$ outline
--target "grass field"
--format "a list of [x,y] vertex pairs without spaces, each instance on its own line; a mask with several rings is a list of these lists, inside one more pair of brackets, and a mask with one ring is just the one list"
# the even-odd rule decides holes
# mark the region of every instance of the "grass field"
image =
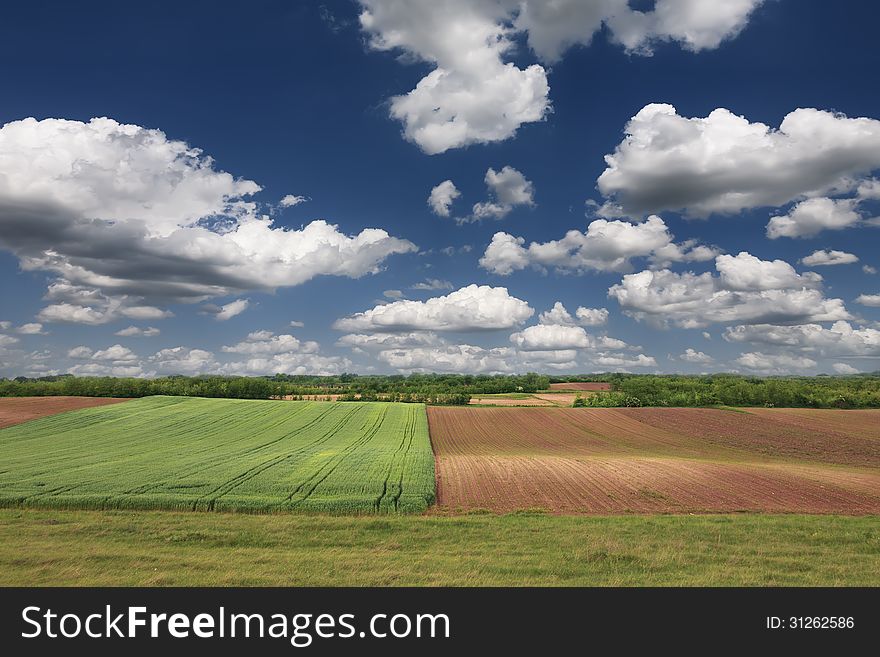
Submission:
[[206,510],[301,511],[339,513],[422,512],[434,501],[434,463],[422,404],[291,402],[167,397],[151,397],[108,406],[79,410],[42,418],[0,430],[0,506],[113,509],[117,508]]
[[0,509],[0,585],[384,585],[552,585],[758,585],[880,585],[880,520],[877,516],[856,517],[747,514],[712,516],[551,516],[547,515],[381,516],[268,515],[142,511],[67,511]]

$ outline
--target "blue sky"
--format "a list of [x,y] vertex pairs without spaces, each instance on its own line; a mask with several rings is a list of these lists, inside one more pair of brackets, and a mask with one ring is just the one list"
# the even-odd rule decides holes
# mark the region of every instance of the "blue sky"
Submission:
[[0,106],[0,376],[58,373],[136,375],[219,372],[240,374],[426,371],[668,372],[841,373],[876,370],[880,351],[880,219],[880,113],[875,79],[880,56],[874,28],[880,12],[869,3],[731,0],[723,11],[691,0],[558,2],[552,12],[542,3],[499,0],[161,3],[27,3],[6,9],[0,32],[3,101]]

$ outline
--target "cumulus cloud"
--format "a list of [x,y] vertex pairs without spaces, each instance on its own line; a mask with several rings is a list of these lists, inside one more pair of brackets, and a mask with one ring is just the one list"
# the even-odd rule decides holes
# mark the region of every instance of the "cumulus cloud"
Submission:
[[821,286],[822,277],[812,272],[798,274],[790,264],[782,260],[764,261],[746,252],[740,252],[737,256],[727,255],[718,255],[715,261],[716,268],[720,275],[720,281],[723,287],[728,290],[749,291],[782,289],[813,288]]
[[846,375],[857,374],[861,371],[847,363],[835,363],[831,366],[835,372],[842,375]]
[[424,301],[403,300],[377,306],[371,309],[336,321],[333,327],[339,330],[356,332],[429,330],[434,331],[461,331],[507,329],[521,324],[534,314],[534,310],[524,301],[510,295],[507,288],[470,285],[444,296],[434,297]]
[[78,346],[69,350],[67,354],[69,358],[79,359],[83,359],[92,358],[93,350],[85,346]]
[[403,333],[348,334],[341,337],[336,342],[337,346],[363,350],[383,350],[416,347],[435,346],[446,343],[433,332],[419,332],[418,331]]
[[549,87],[544,69],[536,64],[522,69],[503,60],[513,46],[509,28],[506,24],[513,8],[509,2],[470,2],[466,0],[454,0],[410,2],[401,0],[362,0],[363,10],[359,20],[373,50],[401,51],[412,61],[426,62],[435,67],[409,93],[393,97],[390,102],[390,115],[403,123],[405,137],[430,155],[470,144],[500,141],[513,136],[522,124],[542,120],[550,108]]
[[384,260],[394,254],[413,252],[417,247],[380,229],[366,229],[351,237],[325,221],[314,221],[297,231],[274,226],[271,218],[259,215],[251,196],[261,190],[257,184],[216,169],[213,160],[183,142],[169,139],[161,131],[99,118],[86,123],[56,119],[14,121],[0,127],[0,247],[17,256],[24,271],[49,271],[58,277],[46,296],[52,303],[37,316],[40,322],[65,321],[99,325],[119,318],[154,319],[166,312],[157,306],[170,302],[190,302],[252,290],[268,290],[301,284],[319,275],[358,277],[379,271]]
[[863,305],[873,307],[880,307],[880,294],[861,294],[856,298],[856,302]]
[[542,120],[550,110],[549,89],[545,68],[537,63],[521,68],[507,60],[513,55],[517,35],[525,34],[531,49],[544,61],[555,62],[569,46],[589,44],[593,34],[606,24],[612,39],[632,52],[648,55],[654,42],[674,41],[693,51],[714,48],[743,29],[752,10],[763,0],[731,0],[711,9],[693,0],[658,0],[652,12],[633,11],[626,0],[599,0],[595,2],[560,0],[551,3],[527,0],[362,0],[361,26],[374,50],[400,52],[402,61],[428,63],[434,68],[408,93],[390,98],[390,116],[403,124],[404,137],[430,155],[475,143],[497,142],[512,137],[521,125]]
[[716,266],[721,275],[715,276],[710,272],[695,274],[691,272],[676,273],[666,269],[655,271],[648,270],[623,276],[622,281],[609,289],[609,296],[616,299],[627,314],[639,320],[647,320],[659,325],[671,323],[684,328],[700,328],[712,323],[775,324],[797,324],[852,319],[841,299],[827,299],[818,288],[822,277],[812,273],[798,274],[783,261],[761,261],[744,252],[736,256],[718,256]]
[[91,358],[95,360],[107,361],[126,362],[134,361],[138,359],[137,355],[128,348],[118,344],[116,344],[106,349],[97,351],[92,354]]
[[694,52],[717,48],[723,41],[736,36],[748,22],[749,14],[764,0],[733,0],[711,6],[694,0],[657,0],[652,12],[631,9],[627,0],[599,0],[588,2],[580,0],[559,0],[549,2],[533,1],[522,3],[522,9],[516,21],[516,27],[528,33],[529,46],[543,61],[557,62],[569,47],[577,45],[587,46],[604,21],[610,30],[612,38],[623,45],[628,51],[649,54],[656,43],[667,41],[678,42],[686,49]]
[[451,180],[445,180],[432,188],[427,202],[433,213],[442,217],[450,217],[450,209],[455,200],[462,195]]
[[781,353],[777,354],[770,354],[759,352],[749,352],[743,354],[735,360],[736,364],[746,369],[766,374],[787,374],[793,371],[802,371],[817,367],[817,362],[807,357]]
[[158,320],[172,317],[174,313],[154,306],[142,305],[133,305],[137,302],[127,295],[109,296],[87,286],[74,285],[64,280],[59,280],[50,284],[44,297],[50,304],[39,311],[37,318],[44,322],[58,322],[77,323],[89,325],[99,325],[122,319],[147,320]]
[[866,264],[862,266],[862,271],[866,274],[873,275],[878,273],[878,271],[875,267]]
[[485,176],[485,181],[491,198],[487,201],[478,203],[472,207],[472,216],[459,220],[463,222],[470,221],[476,221],[486,218],[501,219],[508,215],[517,206],[534,206],[534,186],[522,173],[510,166],[504,166],[500,172],[489,167]]
[[869,327],[856,328],[848,321],[836,321],[828,329],[817,323],[789,326],[767,325],[740,325],[727,328],[723,338],[732,343],[750,343],[799,350],[823,357],[866,356],[880,356],[880,331]]
[[153,327],[142,328],[133,325],[126,328],[116,331],[115,335],[123,337],[153,337],[157,336],[161,333],[160,329]]
[[687,348],[684,353],[681,354],[677,357],[682,361],[695,364],[711,364],[714,360],[712,357],[705,353],[691,348]]
[[252,332],[242,341],[233,345],[222,346],[222,352],[227,353],[245,355],[248,359],[229,362],[218,367],[219,372],[226,374],[247,375],[269,375],[277,373],[298,374],[317,374],[324,375],[339,374],[350,368],[352,363],[349,359],[335,356],[327,356],[320,353],[320,345],[313,341],[302,341],[289,334],[275,335],[272,331],[262,330]]
[[292,207],[296,206],[305,202],[309,200],[307,197],[299,195],[287,194],[280,201],[280,205],[285,208]]
[[634,357],[620,356],[601,356],[592,361],[597,365],[605,367],[616,368],[647,367],[657,367],[656,358],[640,354]]
[[583,327],[552,324],[539,324],[525,329],[510,336],[510,341],[520,349],[527,351],[538,351],[576,349],[585,349],[594,345]]
[[303,342],[289,334],[276,335],[268,331],[256,331],[249,334],[245,340],[235,344],[221,347],[223,352],[263,356],[287,353],[296,353],[313,354],[318,352],[320,347],[318,343],[313,341]]
[[771,239],[777,239],[781,237],[798,238],[804,238],[813,237],[824,230],[839,230],[857,225],[861,220],[861,216],[854,211],[855,203],[850,199],[840,199],[836,200],[825,197],[817,197],[805,200],[794,206],[787,214],[771,217],[766,228],[767,236]]
[[601,219],[590,222],[586,232],[571,230],[562,239],[543,243],[533,242],[525,247],[525,239],[503,232],[496,232],[479,262],[482,268],[499,275],[507,275],[530,266],[550,267],[563,271],[578,272],[591,271],[631,271],[633,258],[650,258],[659,264],[710,260],[719,253],[716,249],[699,245],[692,241],[676,244],[664,221],[659,216],[651,216],[645,222],[637,223]]
[[301,328],[305,326],[304,322],[295,320],[291,320],[288,325],[293,328]]
[[[880,121],[868,118],[848,118],[840,114],[808,108],[796,109],[784,118],[778,130],[761,123],[754,123],[723,108],[713,110],[706,118],[688,118],[679,115],[673,106],[665,104],[648,104],[626,124],[624,139],[606,159],[607,167],[598,180],[598,188],[610,201],[603,207],[606,215],[619,214],[636,217],[665,210],[683,211],[692,216],[704,217],[714,213],[736,213],[749,208],[776,207],[810,196],[851,189],[855,178],[880,167]],[[852,219],[838,212],[838,216],[824,220],[840,223]],[[801,219],[809,225],[822,220],[805,216]]]
[[499,348],[487,349],[482,347],[464,344],[446,344],[438,347],[425,347],[388,349],[378,352],[377,358],[389,366],[402,372],[455,372],[484,373],[509,373],[513,371],[514,350],[509,348]]
[[576,310],[576,316],[579,324],[583,326],[600,326],[607,323],[609,312],[606,308],[595,308],[578,307]]
[[176,374],[187,375],[194,375],[218,372],[220,366],[211,351],[201,349],[179,346],[177,347],[163,349],[155,353],[149,360],[159,373],[170,375]]
[[830,266],[855,263],[860,260],[856,255],[842,251],[836,250],[818,250],[800,260],[801,263],[808,266]]
[[24,323],[15,330],[20,334],[27,335],[45,335],[46,333],[43,329],[43,325],[40,323]]
[[561,302],[557,301],[551,309],[540,314],[538,320],[540,324],[571,326],[579,325],[584,326],[600,326],[607,322],[608,314],[608,310],[604,308],[596,309],[581,307],[576,308],[575,318],[572,316]]

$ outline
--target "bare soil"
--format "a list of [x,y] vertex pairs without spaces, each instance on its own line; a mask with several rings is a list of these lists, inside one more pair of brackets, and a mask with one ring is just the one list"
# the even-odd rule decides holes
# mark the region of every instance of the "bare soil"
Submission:
[[[880,514],[880,466],[876,425],[866,430],[871,414],[847,416],[852,411],[832,411],[803,414],[782,409],[741,412],[708,409],[427,408],[437,467],[439,512],[543,510],[555,513],[657,513],[764,512]],[[825,433],[834,426],[836,434]],[[874,420],[880,423],[880,410]]]
[[611,391],[611,383],[595,382],[578,382],[576,383],[554,383],[550,384],[550,390],[563,390],[586,391]]
[[44,397],[8,397],[0,398],[0,428],[4,428],[31,420],[68,411],[94,407],[129,401],[123,398],[105,398],[54,396]]

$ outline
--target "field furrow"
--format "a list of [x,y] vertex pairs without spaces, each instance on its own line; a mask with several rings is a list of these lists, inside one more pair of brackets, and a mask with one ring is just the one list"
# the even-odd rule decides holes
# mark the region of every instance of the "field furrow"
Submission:
[[150,508],[259,511],[292,510],[363,513],[424,511],[434,500],[434,463],[422,404],[307,402],[151,397],[111,406],[83,409],[34,420],[0,430],[0,506],[32,506],[54,508]]

